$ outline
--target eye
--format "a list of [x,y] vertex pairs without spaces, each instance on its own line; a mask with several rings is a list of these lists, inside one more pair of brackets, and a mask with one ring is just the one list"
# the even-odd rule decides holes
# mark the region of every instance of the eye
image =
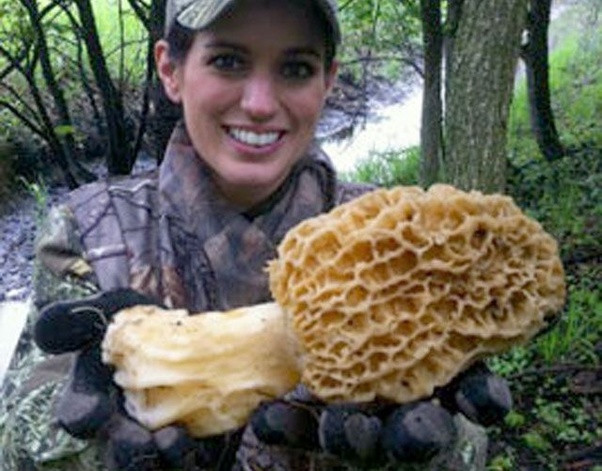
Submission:
[[212,57],[209,61],[209,65],[220,71],[225,72],[238,72],[244,68],[244,62],[243,58],[236,54],[230,53],[224,53]]
[[316,67],[312,64],[306,61],[298,60],[286,61],[283,66],[281,71],[283,76],[288,79],[299,80],[307,79],[313,76],[316,71]]

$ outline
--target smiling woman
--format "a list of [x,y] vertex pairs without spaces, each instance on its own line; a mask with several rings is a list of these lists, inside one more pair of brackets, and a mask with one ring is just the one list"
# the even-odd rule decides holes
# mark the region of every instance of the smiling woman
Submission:
[[160,41],[155,49],[158,70],[168,96],[175,102],[182,103],[187,130],[193,145],[199,156],[211,169],[218,188],[227,199],[242,207],[249,207],[262,201],[280,186],[293,167],[305,154],[314,136],[314,131],[327,95],[334,82],[336,64],[328,59],[324,33],[320,23],[314,20],[312,5],[270,1],[257,2],[243,1],[219,21],[196,35],[185,58],[174,62],[168,41]]

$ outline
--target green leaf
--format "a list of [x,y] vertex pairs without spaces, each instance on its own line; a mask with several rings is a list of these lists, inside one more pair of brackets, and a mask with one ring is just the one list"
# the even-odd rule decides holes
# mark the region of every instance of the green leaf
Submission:
[[523,440],[528,447],[535,450],[540,451],[547,451],[551,449],[552,445],[537,431],[532,430],[522,435]]
[[487,467],[487,471],[510,471],[516,468],[514,466],[514,461],[512,457],[504,454],[501,454],[494,457],[491,461]]
[[524,425],[526,420],[524,416],[520,413],[516,411],[510,411],[507,415],[504,420],[506,425],[507,425],[512,428],[518,428]]
[[58,137],[64,137],[75,133],[75,127],[72,125],[59,125],[54,127],[54,130]]

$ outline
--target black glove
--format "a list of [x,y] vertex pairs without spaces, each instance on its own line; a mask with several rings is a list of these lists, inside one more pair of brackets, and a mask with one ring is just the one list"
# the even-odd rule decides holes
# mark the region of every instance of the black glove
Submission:
[[451,384],[437,390],[432,400],[418,401],[401,406],[387,403],[325,405],[308,395],[300,400],[280,400],[262,404],[250,420],[256,436],[264,443],[316,451],[323,451],[343,459],[361,464],[378,466],[387,462],[420,463],[425,462],[452,444],[456,438],[456,426],[452,415],[459,412],[481,425],[490,425],[501,420],[513,406],[508,384],[501,378],[494,375],[482,364],[477,364],[456,378]]
[[60,425],[73,436],[85,439],[96,438],[106,443],[105,459],[110,469],[123,470],[198,469],[208,466],[229,469],[241,434],[224,435],[201,440],[192,439],[182,427],[170,426],[151,432],[128,415],[123,406],[124,402],[122,391],[112,382],[112,371],[110,367],[102,363],[100,345],[107,327],[113,315],[121,309],[138,305],[158,305],[153,300],[130,289],[118,289],[87,298],[54,303],[43,309],[34,329],[34,340],[43,351],[55,354],[79,350],[67,385],[57,406],[56,413]]

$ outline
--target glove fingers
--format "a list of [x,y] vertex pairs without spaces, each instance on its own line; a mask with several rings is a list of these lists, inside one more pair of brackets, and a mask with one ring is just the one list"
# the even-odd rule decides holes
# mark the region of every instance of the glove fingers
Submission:
[[258,439],[267,444],[288,446],[296,448],[313,449],[318,449],[318,411],[308,404],[304,404],[280,400],[261,404],[251,418],[251,426]]
[[99,347],[95,347],[82,351],[77,357],[70,378],[57,405],[56,414],[60,424],[72,435],[79,438],[91,438],[109,419],[113,411],[110,392],[111,378],[111,370],[101,362]]
[[500,421],[512,409],[512,396],[507,382],[502,378],[492,373],[482,361],[475,364],[456,378],[448,385],[438,391],[437,396],[440,400],[442,405],[451,411],[460,412],[474,422],[487,426]]
[[225,438],[222,436],[212,437],[201,440],[196,440],[190,436],[184,428],[179,426],[168,426],[154,432],[153,434],[156,445],[160,453],[163,464],[168,469],[195,469],[214,466],[219,461],[221,453],[224,447]]
[[114,414],[109,424],[103,431],[107,438],[107,447],[105,451],[105,459],[109,469],[121,471],[147,471],[164,469],[161,465],[159,456],[159,452],[154,440],[153,434],[138,423],[121,414]]
[[451,445],[456,436],[456,429],[451,415],[445,409],[430,402],[425,401],[400,407],[388,417],[383,430],[382,445],[386,456],[393,461],[404,462],[420,462],[428,460],[441,451]]
[[162,460],[167,467],[181,469],[185,468],[185,464],[190,458],[196,447],[194,439],[188,435],[182,427],[174,426],[168,426],[153,432],[153,435],[155,443],[161,455]]
[[45,352],[55,354],[78,350],[92,343],[101,339],[113,314],[119,310],[138,305],[157,304],[149,298],[130,289],[118,289],[107,292],[102,292],[93,296],[77,300],[60,301],[49,305],[42,310],[34,328],[34,339],[38,346]]
[[501,377],[491,374],[484,375],[468,376],[461,381],[454,397],[457,409],[470,419],[483,425],[488,426],[496,423],[503,419],[512,408],[512,396],[507,382]]
[[368,412],[360,410],[353,406],[345,406],[330,406],[325,408],[321,415],[319,425],[319,438],[321,447],[327,452],[344,459],[366,462],[373,462],[378,459],[379,444],[382,428],[382,421],[376,416],[372,415]]
[[[230,471],[234,468],[238,450],[240,446],[245,428],[243,427],[239,429],[214,438],[220,446],[219,453],[219,458],[215,465],[212,463],[214,471]],[[205,445],[208,440],[206,439],[202,441]],[[196,467],[193,471],[197,471]]]
[[42,310],[34,328],[34,339],[39,348],[48,353],[55,354],[78,350],[102,338],[108,321],[102,309],[90,299],[53,303]]

